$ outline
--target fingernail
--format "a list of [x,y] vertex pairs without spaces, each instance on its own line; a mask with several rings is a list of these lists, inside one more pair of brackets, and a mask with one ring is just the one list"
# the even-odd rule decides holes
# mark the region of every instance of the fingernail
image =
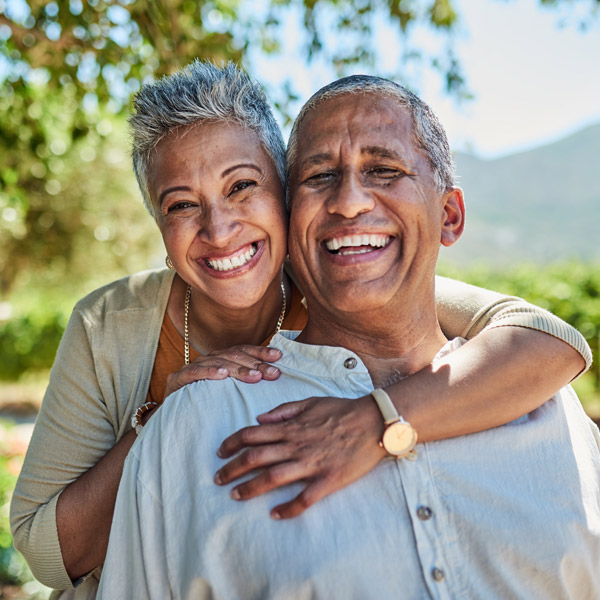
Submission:
[[254,376],[258,375],[261,373],[257,370],[252,369],[249,371],[249,375]]
[[236,488],[234,488],[231,492],[231,497],[235,500],[240,500],[241,496],[239,490]]
[[228,369],[224,368],[218,368],[218,374],[223,375],[227,375],[228,373]]
[[225,458],[224,452],[223,452],[222,448],[219,448],[217,451],[217,456],[220,458]]
[[219,471],[215,474],[214,481],[215,483],[220,485],[222,483],[222,479],[221,472]]
[[270,375],[274,375],[278,373],[279,371],[278,369],[272,366],[270,366],[266,369],[266,373]]
[[280,520],[281,518],[281,514],[277,511],[273,510],[271,513],[271,517],[276,520]]

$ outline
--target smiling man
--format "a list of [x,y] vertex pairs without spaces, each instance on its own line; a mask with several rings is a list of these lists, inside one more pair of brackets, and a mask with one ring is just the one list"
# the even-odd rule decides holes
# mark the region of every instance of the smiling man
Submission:
[[[450,246],[460,237],[464,224],[463,192],[454,185],[451,156],[443,129],[427,106],[404,88],[377,78],[354,76],[331,84],[316,94],[303,109],[292,132],[289,149],[290,255],[308,302],[309,320],[304,332],[277,334],[271,344],[282,350],[281,377],[273,383],[249,385],[233,379],[193,384],[171,396],[169,410],[156,413],[130,453],[122,480],[100,592],[101,598],[524,598],[592,598],[600,595],[600,452],[597,432],[568,388],[525,417],[489,431],[433,443],[417,444],[416,433],[397,413],[380,387],[425,367],[462,343],[444,339],[435,314],[434,270],[440,244]],[[365,442],[364,450],[377,462],[386,451],[391,456],[358,481],[319,502],[295,519],[277,521],[268,517],[270,508],[299,494],[302,483],[281,487],[247,502],[236,502],[226,488],[213,485],[213,475],[224,463],[212,452],[230,432],[252,424],[256,416],[286,399],[339,395],[358,398],[368,394],[370,422],[380,424],[381,446]],[[263,464],[270,464],[268,444],[261,449]]]

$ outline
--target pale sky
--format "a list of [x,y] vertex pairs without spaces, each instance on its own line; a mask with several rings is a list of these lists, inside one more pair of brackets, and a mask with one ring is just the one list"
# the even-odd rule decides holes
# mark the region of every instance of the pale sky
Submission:
[[[574,6],[552,9],[541,7],[539,0],[456,0],[461,20],[454,35],[457,53],[461,60],[470,90],[475,93],[475,99],[459,105],[441,92],[441,81],[426,68],[413,75],[421,97],[429,103],[445,125],[453,148],[459,150],[470,149],[480,156],[490,158],[534,147],[558,139],[591,124],[600,123],[600,14],[592,21],[587,33],[577,28],[577,15],[592,3],[587,0],[574,1]],[[337,76],[325,63],[307,67],[301,57],[302,29],[292,18],[286,32],[286,52],[281,58],[253,57],[253,74],[268,86],[278,86],[287,76],[292,80],[302,103],[316,90]],[[355,71],[385,76],[393,71],[401,47],[391,29],[383,23],[377,37],[381,52],[379,70],[359,68]],[[428,48],[442,47],[442,41],[424,29],[411,34]],[[566,16],[566,26],[560,29],[559,21]]]

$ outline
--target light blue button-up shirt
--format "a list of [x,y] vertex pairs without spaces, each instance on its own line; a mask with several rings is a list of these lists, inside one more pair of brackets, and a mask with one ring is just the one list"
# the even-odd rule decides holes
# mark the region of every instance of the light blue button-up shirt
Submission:
[[269,517],[269,509],[294,497],[304,487],[298,483],[245,502],[232,501],[229,488],[213,484],[214,473],[225,463],[215,453],[223,439],[241,427],[256,423],[256,416],[284,402],[315,396],[359,397],[373,390],[372,380],[360,357],[345,349],[294,343],[295,333],[276,334],[271,344],[284,352],[277,364],[282,373],[278,381],[245,384],[233,379],[192,384],[172,395],[144,429],[127,457],[99,593],[99,598],[258,599],[499,599],[599,599],[600,595],[600,445],[597,427],[586,417],[574,392],[568,387],[534,412],[505,426],[459,438],[417,445],[416,460],[385,460],[364,478],[322,500],[296,519],[276,521]]

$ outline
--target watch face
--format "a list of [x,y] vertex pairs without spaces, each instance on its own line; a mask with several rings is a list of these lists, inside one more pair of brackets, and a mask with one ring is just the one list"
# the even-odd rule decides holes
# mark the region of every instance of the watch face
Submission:
[[409,424],[405,422],[396,422],[389,425],[386,429],[383,435],[382,442],[385,449],[388,453],[397,456],[402,456],[409,453],[413,449],[416,444],[416,433],[413,427]]

